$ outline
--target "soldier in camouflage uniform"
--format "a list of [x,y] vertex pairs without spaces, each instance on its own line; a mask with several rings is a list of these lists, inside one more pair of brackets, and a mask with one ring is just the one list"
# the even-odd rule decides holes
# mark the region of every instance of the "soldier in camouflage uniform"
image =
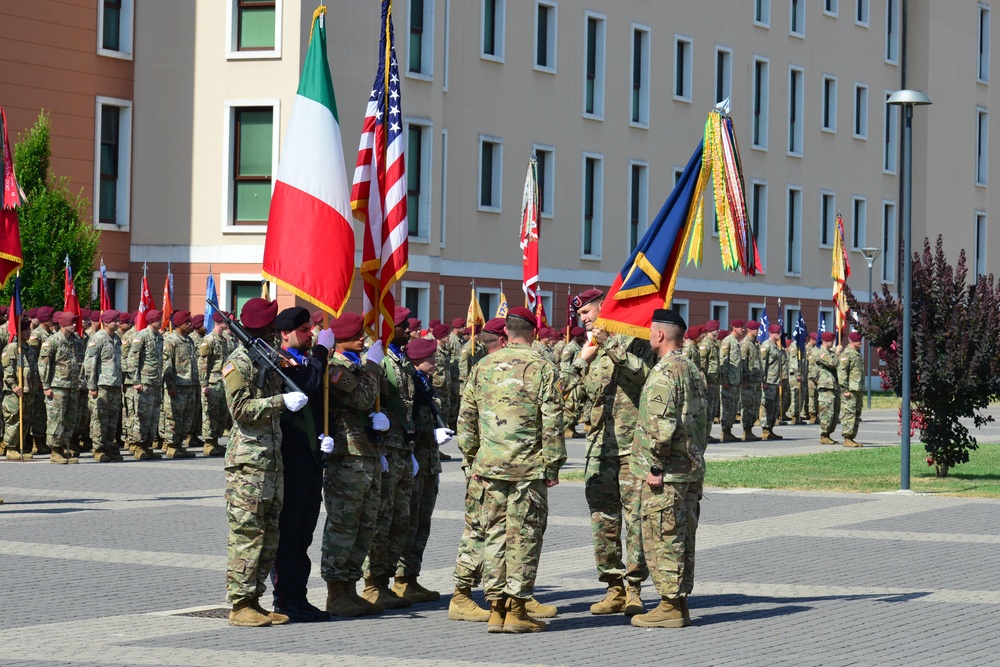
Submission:
[[720,325],[719,320],[710,320],[704,326],[705,336],[699,344],[699,354],[700,360],[699,367],[704,373],[707,385],[707,409],[706,442],[719,442],[710,433],[714,420],[720,417],[719,401],[720,397],[720,345],[718,341],[718,332]]
[[809,335],[809,340],[806,345],[807,367],[807,373],[808,423],[819,424],[819,404],[818,400],[819,394],[818,389],[819,373],[820,373],[818,364],[816,363],[819,352],[819,347],[818,334],[814,332]]
[[228,345],[223,337],[223,331],[228,331],[228,326],[224,317],[217,311],[212,314],[214,329],[203,338],[198,348],[199,380],[201,384],[202,404],[202,426],[203,452],[205,456],[223,456],[225,451],[218,442],[223,435],[229,419],[221,372],[228,359],[229,353]]
[[485,533],[483,584],[491,608],[487,632],[525,633],[545,630],[545,623],[528,616],[527,603],[532,597],[548,510],[547,489],[558,484],[559,471],[567,457],[563,436],[561,392],[556,367],[529,349],[535,325],[534,316],[527,308],[511,308],[505,321],[510,343],[475,366],[464,390],[459,422],[459,446],[473,475],[481,481],[483,488],[482,515]]
[[792,412],[791,424],[798,425],[802,423],[801,415],[803,406],[802,397],[802,366],[799,348],[794,339],[788,339],[786,350],[786,361],[789,372],[789,407]]
[[128,390],[133,385],[130,348],[132,342],[137,332],[131,325],[131,319],[129,313],[119,313],[118,326],[115,333],[121,342],[121,352],[123,383],[122,400],[122,414],[118,426],[117,439],[120,444],[124,444],[126,427],[135,408],[130,403]]
[[[437,346],[435,354],[435,366],[432,378],[432,383],[437,397],[441,404],[440,413],[445,422],[449,424],[450,417],[452,410],[451,363],[450,353],[451,349],[447,338],[451,328],[446,324],[439,324],[433,326],[431,331]],[[447,460],[442,453],[442,460]]]
[[[234,423],[225,458],[226,489],[225,494],[228,525],[226,596],[232,607],[228,623],[233,626],[258,627],[289,622],[287,616],[263,609],[260,604],[277,550],[279,517],[283,502],[283,463],[280,447],[281,435],[280,418],[284,410],[299,411],[307,404],[306,395],[296,392],[281,394],[282,380],[275,371],[267,371],[263,388],[257,382],[258,371],[245,348],[239,347],[230,357],[222,372],[227,401]],[[254,297],[242,307],[241,320],[252,336],[267,340],[273,338],[273,324],[277,311],[277,303]]]
[[[655,364],[655,357],[646,340],[624,335],[612,335],[594,327],[602,306],[604,295],[600,290],[591,289],[574,298],[574,305],[581,320],[592,333],[592,339],[573,363],[585,373],[585,382],[591,402],[590,417],[591,428],[587,438],[585,477],[585,494],[590,513],[595,556],[600,581],[608,585],[606,597],[590,607],[591,614],[623,613],[630,616],[642,612],[641,583],[649,576],[642,550],[639,510],[640,480],[630,473],[628,464],[638,412],[639,396],[649,371]],[[621,543],[624,528],[624,551]]]
[[684,324],[683,318],[668,310],[656,310],[653,316],[650,343],[660,360],[649,375],[640,400],[640,411],[630,463],[633,475],[644,480],[640,499],[643,546],[652,579],[661,599],[659,606],[650,612],[632,617],[631,624],[637,627],[683,627],[691,623],[687,599],[693,588],[695,538],[700,510],[699,505],[705,469],[704,452],[706,443],[703,425],[707,417],[706,385],[697,370],[678,349]]
[[160,332],[162,324],[162,312],[151,308],[145,314],[147,325],[134,336],[130,345],[128,367],[131,373],[131,383],[126,391],[126,400],[130,407],[129,421],[125,429],[127,446],[137,460],[160,459],[161,455],[152,451],[153,440],[156,436],[161,407],[163,380],[163,337]]
[[780,407],[779,420],[782,425],[787,424],[789,420],[788,411],[791,405],[791,397],[789,377],[790,371],[789,367],[791,358],[788,348],[790,341],[783,332],[780,337],[778,346],[781,353],[782,370],[779,394],[780,398]]
[[742,375],[742,364],[741,341],[746,333],[743,320],[733,320],[731,324],[733,328],[731,333],[720,342],[720,367],[719,374],[721,387],[720,392],[720,424],[722,428],[722,442],[733,442],[738,439],[733,435],[732,430],[740,403],[740,396],[743,382]]
[[583,409],[587,402],[581,370],[573,365],[574,360],[578,357],[582,348],[582,344],[586,342],[586,330],[582,327],[576,326],[571,329],[571,340],[563,346],[560,356],[559,368],[564,398],[564,416],[565,438],[576,437],[576,427],[579,422]]
[[457,318],[451,322],[451,331],[448,337],[449,358],[451,381],[450,389],[451,393],[450,399],[449,426],[454,430],[457,426],[457,422],[462,386],[460,374],[460,363],[463,341],[460,335],[460,331],[465,325],[465,319]]
[[848,346],[843,350],[840,356],[838,374],[843,400],[842,431],[845,447],[861,447],[862,445],[854,440],[857,433],[862,411],[862,394],[864,377],[863,360],[860,351],[862,336],[857,332],[852,332],[848,335],[849,341]]
[[185,440],[194,434],[195,415],[199,408],[198,395],[200,388],[197,350],[189,335],[193,327],[190,311],[182,310],[174,313],[171,319],[174,327],[173,331],[163,338],[163,384],[167,396],[165,405],[167,446],[166,453],[167,458],[191,458],[196,455],[184,447]]
[[784,364],[784,353],[780,346],[781,324],[771,324],[768,331],[770,337],[759,347],[759,358],[761,366],[762,398],[762,440],[782,440],[782,436],[775,434],[773,430],[780,414],[780,399],[779,392]]
[[76,334],[79,341],[78,349],[81,372],[78,393],[78,405],[77,422],[73,430],[70,442],[70,447],[72,451],[80,453],[93,450],[94,444],[91,437],[91,412],[87,379],[84,372],[84,364],[93,325],[92,315],[90,309],[81,309],[79,317],[82,324],[82,335]]
[[816,354],[815,361],[818,370],[819,420],[821,433],[820,440],[821,444],[841,444],[830,437],[836,428],[840,409],[840,390],[838,382],[838,373],[839,359],[832,347],[836,335],[832,332],[825,332],[821,335],[822,343]]
[[486,348],[477,335],[470,338],[463,346],[461,350],[459,366],[460,376],[460,383],[463,387],[463,396],[464,394],[464,385],[473,366],[480,360],[486,356]]
[[[2,364],[3,394],[2,406],[4,422],[4,432],[3,439],[6,444],[6,457],[10,460],[29,460],[33,458],[28,430],[36,396],[41,390],[41,382],[38,373],[36,352],[27,342],[30,335],[30,320],[25,317],[20,320],[20,330],[15,340],[6,345],[0,357]],[[26,417],[23,423],[24,443],[21,442],[22,425],[20,416],[23,412]],[[17,326],[17,320],[15,316],[8,326]]]
[[[204,439],[200,437],[203,430],[204,398],[204,393],[200,390],[195,392],[197,403],[195,410],[195,417],[192,435],[189,443],[193,448],[198,445],[202,446],[206,456],[212,448],[204,447]],[[194,345],[196,357],[199,355],[200,347],[202,341],[207,334],[207,330],[204,323],[204,314],[194,314],[192,317],[192,330],[189,336]],[[200,374],[201,372],[200,365],[196,364],[198,367],[198,379],[200,384],[201,378]]]
[[744,441],[760,441],[760,437],[753,433],[752,428],[759,417],[762,399],[761,371],[762,371],[758,339],[759,323],[754,320],[749,320],[746,327],[747,331],[741,342],[742,369],[743,381],[740,400],[741,404],[741,425],[744,431]]
[[94,461],[99,462],[123,461],[117,445],[117,429],[121,418],[122,388],[121,341],[115,334],[119,312],[115,310],[107,310],[100,314],[101,329],[90,336],[84,364],[84,374],[88,390],[88,399],[91,404],[91,438],[93,443]]
[[39,357],[39,372],[45,397],[47,434],[47,443],[51,451],[50,460],[54,463],[79,463],[69,450],[70,439],[78,419],[79,384],[81,375],[79,346],[81,341],[75,333],[75,324],[77,317],[76,313],[60,311],[55,321],[61,330],[49,336],[41,346]]
[[[40,389],[34,397],[32,413],[30,417],[31,433],[33,444],[33,454],[46,455],[51,452],[47,442],[47,400]],[[40,357],[41,345],[58,329],[52,320],[55,310],[49,306],[42,306],[37,309],[35,316],[37,323],[29,336],[28,343],[36,353],[36,357]],[[27,414],[24,421],[29,421]]]

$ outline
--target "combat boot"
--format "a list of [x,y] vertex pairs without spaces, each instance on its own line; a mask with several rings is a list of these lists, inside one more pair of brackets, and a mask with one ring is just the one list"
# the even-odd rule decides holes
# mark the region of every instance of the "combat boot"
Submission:
[[546,605],[539,602],[533,596],[525,601],[525,608],[528,615],[533,618],[550,618],[555,617],[558,613],[558,608],[553,605]]
[[633,626],[644,628],[679,628],[687,626],[690,622],[684,617],[681,598],[673,598],[661,597],[661,603],[651,612],[631,617],[631,622]]
[[830,438],[828,434],[820,434],[820,444],[827,445],[835,445],[840,443]]
[[737,439],[732,432],[730,428],[723,429],[722,436],[723,436],[721,441],[724,443],[729,442],[733,442],[737,441]]
[[414,603],[428,602],[428,597],[416,588],[413,584],[415,577],[402,577],[396,576],[391,590],[400,597],[408,598]]
[[47,455],[51,453],[50,447],[46,444],[44,436],[33,436],[33,444],[32,453],[38,455]]
[[371,601],[357,594],[356,581],[349,581],[344,584],[344,590],[347,595],[352,601],[363,609],[366,615],[373,615],[382,613],[386,610],[382,604],[376,601]]
[[50,449],[50,462],[58,464],[69,464],[69,457],[65,455],[63,449],[59,447],[55,447]]
[[97,463],[103,463],[112,462],[113,460],[109,455],[102,451],[99,450],[94,453],[94,461]]
[[406,608],[412,605],[413,601],[406,597],[397,596],[394,592],[390,590],[387,581],[374,578],[365,578],[365,587],[362,592],[361,597],[369,602],[381,604],[384,609]]
[[425,596],[427,601],[435,601],[439,600],[441,596],[440,592],[423,587],[418,580],[418,576],[409,576],[409,585],[417,592]]
[[814,414],[811,414],[809,420],[805,423],[812,424],[819,424],[819,420],[818,415]]
[[766,441],[771,440],[782,440],[783,437],[775,433],[770,429],[763,429],[763,434],[761,439]]
[[544,622],[533,618],[528,615],[526,609],[526,600],[522,598],[514,598],[512,597],[508,599],[508,605],[503,625],[503,632],[513,634],[540,632],[545,630],[548,625]]
[[641,586],[637,585],[628,585],[626,588],[626,600],[624,608],[624,615],[629,617],[646,612],[641,598]]
[[268,618],[272,625],[282,625],[288,623],[290,619],[287,615],[273,611],[269,611],[263,608],[260,603],[259,598],[251,600],[252,608],[260,614]]
[[748,442],[755,441],[759,441],[762,439],[752,432],[752,427],[748,427],[744,429],[743,441]]
[[354,602],[345,591],[345,582],[327,582],[327,587],[328,593],[326,603],[326,610],[331,616],[350,617],[361,616],[365,614],[364,608]]
[[220,445],[216,439],[212,438],[205,441],[203,448],[203,455],[207,457],[220,457],[225,455],[225,448]]
[[231,626],[246,627],[263,627],[270,626],[272,622],[268,615],[262,613],[253,607],[254,600],[245,600],[238,603],[234,604],[230,613],[228,623]]
[[15,449],[7,448],[5,454],[7,459],[13,461],[19,461],[23,460],[21,453]]
[[489,620],[491,615],[489,611],[478,606],[471,596],[471,588],[456,587],[449,604],[448,615],[449,620],[460,620],[475,622],[485,622]]
[[566,428],[564,434],[564,438],[572,438],[576,437],[576,434],[575,429],[570,428]]
[[183,445],[179,446],[168,445],[165,454],[167,458],[180,459],[187,459],[196,457],[194,453],[186,449]]
[[500,599],[490,600],[490,614],[488,620],[488,633],[500,633],[504,632],[505,619],[507,611],[507,602],[502,596]]
[[626,601],[625,592],[622,579],[613,579],[608,582],[608,587],[606,595],[604,599],[590,607],[591,614],[596,615],[602,615],[620,613],[624,612]]
[[720,441],[719,439],[711,435],[708,435],[707,438],[706,442],[709,443],[719,443]]
[[845,437],[844,439],[843,446],[853,448],[860,448],[864,445],[853,440],[853,438]]

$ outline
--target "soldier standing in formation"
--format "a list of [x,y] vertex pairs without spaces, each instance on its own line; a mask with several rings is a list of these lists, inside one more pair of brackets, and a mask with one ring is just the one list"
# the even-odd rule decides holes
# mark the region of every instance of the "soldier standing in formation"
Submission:
[[816,361],[820,347],[817,332],[811,332],[806,345],[808,400],[808,419],[807,423],[814,424],[819,424],[819,390],[818,386],[820,370]]
[[846,447],[861,447],[862,445],[854,440],[858,430],[862,409],[863,362],[860,352],[862,337],[858,332],[851,332],[848,336],[849,342],[840,355],[840,366],[838,374],[843,400],[842,432],[844,440],[842,444]]
[[789,372],[789,406],[792,411],[791,423],[797,426],[803,421],[801,416],[804,404],[802,400],[803,362],[799,349],[794,339],[788,339],[786,353]]
[[762,400],[761,365],[758,337],[759,323],[753,319],[746,323],[746,332],[741,342],[742,371],[741,410],[741,423],[744,433],[743,441],[756,441],[761,439],[751,430],[759,417]]
[[126,393],[130,422],[126,428],[127,445],[137,460],[160,459],[161,455],[152,451],[153,441],[157,433],[162,396],[163,370],[163,337],[160,333],[162,314],[159,310],[151,309],[145,313],[147,326],[134,336],[129,347],[129,370],[132,376],[131,385]]
[[[33,453],[41,455],[50,454],[50,449],[47,443],[47,402],[45,394],[40,390],[35,397],[31,419],[31,433],[33,441]],[[42,344],[52,335],[55,325],[52,321],[55,312],[53,308],[48,306],[41,306],[35,310],[34,326],[27,343],[34,349],[40,362]],[[31,318],[31,310],[28,310],[29,316]]]
[[164,439],[166,443],[166,457],[171,458],[191,458],[196,455],[184,447],[185,440],[194,436],[196,416],[200,406],[198,399],[200,384],[197,362],[197,350],[190,336],[192,329],[192,318],[189,311],[183,310],[175,312],[171,319],[173,331],[163,337],[163,383],[166,394]]
[[201,433],[204,442],[203,451],[204,456],[223,456],[226,450],[219,444],[219,440],[223,435],[228,423],[229,417],[221,371],[228,359],[229,349],[222,333],[229,330],[225,317],[216,311],[211,315],[214,323],[213,331],[203,337],[198,347],[199,380],[201,385],[202,424]]
[[768,327],[769,338],[760,346],[759,357],[761,366],[762,416],[762,440],[782,440],[782,436],[775,434],[773,430],[780,413],[780,399],[779,392],[782,379],[784,364],[784,351],[780,348],[781,325],[773,324]]
[[107,310],[99,315],[102,328],[90,336],[84,363],[86,381],[89,393],[90,411],[90,430],[95,462],[123,461],[117,442],[117,427],[121,418],[122,388],[121,342],[116,333],[119,313],[115,310]]
[[27,342],[31,332],[30,319],[25,316],[19,321],[9,322],[8,326],[20,325],[15,340],[5,346],[2,353],[3,391],[2,407],[4,422],[4,441],[6,445],[6,457],[10,460],[33,460],[32,447],[28,432],[36,398],[41,392],[41,383],[38,372],[36,351]]
[[841,444],[831,438],[831,435],[836,428],[840,405],[840,393],[838,381],[838,370],[839,360],[832,347],[836,335],[832,332],[825,332],[821,335],[822,343],[815,356],[815,362],[818,370],[819,418],[821,433],[820,442],[827,445]]
[[722,442],[733,442],[737,440],[732,431],[736,415],[740,405],[740,400],[743,382],[742,367],[741,341],[746,332],[743,320],[732,320],[732,332],[723,339],[720,345],[720,399],[721,407],[720,422],[722,429]]
[[70,440],[74,432],[78,418],[79,387],[81,372],[80,338],[75,334],[76,313],[61,311],[55,322],[61,329],[52,334],[41,345],[39,357],[39,370],[45,399],[47,444],[51,451],[50,458],[52,462],[62,464],[79,462],[69,449]]
[[582,370],[573,364],[582,349],[582,345],[586,343],[586,328],[575,326],[570,329],[570,341],[563,346],[559,359],[559,368],[564,398],[564,416],[565,438],[571,438],[576,436],[576,426],[580,422],[583,410],[587,403],[586,392],[584,388]]
[[709,320],[704,326],[705,335],[699,346],[700,368],[704,372],[707,385],[707,413],[706,426],[707,442],[719,442],[710,433],[714,420],[720,419],[720,383],[721,347],[717,337],[720,325],[719,320]]

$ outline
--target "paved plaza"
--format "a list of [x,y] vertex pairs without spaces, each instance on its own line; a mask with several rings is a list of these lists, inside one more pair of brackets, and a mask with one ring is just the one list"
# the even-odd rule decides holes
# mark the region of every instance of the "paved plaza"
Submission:
[[[778,665],[991,665],[1000,662],[1000,501],[914,495],[706,490],[698,539],[696,587],[690,602],[694,625],[681,630],[639,630],[621,616],[593,617],[587,608],[604,593],[596,578],[583,485],[565,482],[552,490],[550,519],[538,577],[537,598],[560,607],[547,632],[531,636],[488,635],[485,625],[446,620],[456,545],[462,528],[463,479],[457,460],[446,462],[422,582],[445,593],[441,601],[367,618],[256,629],[230,628],[217,611],[223,606],[226,531],[221,460],[199,459],[95,465],[89,457],[74,467],[42,462],[0,464],[0,560],[3,564],[0,665],[145,665]],[[713,445],[709,459],[835,449],[816,445],[817,426],[777,428],[791,439],[778,443]],[[858,440],[895,442],[895,410],[869,414]],[[326,590],[317,572],[319,534],[316,534],[311,599],[322,606]],[[571,469],[582,467],[583,440],[570,441]],[[658,599],[650,584],[642,592],[648,608]],[[990,431],[983,441],[1000,440]]]

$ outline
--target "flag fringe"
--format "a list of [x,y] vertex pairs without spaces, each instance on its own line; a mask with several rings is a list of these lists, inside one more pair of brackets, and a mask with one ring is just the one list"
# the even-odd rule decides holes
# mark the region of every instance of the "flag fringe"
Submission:
[[650,336],[650,329],[639,325],[635,325],[612,320],[607,320],[599,317],[594,324],[595,328],[599,328],[610,333],[627,335],[638,338],[649,340]]
[[[327,304],[282,280],[266,272],[262,271],[262,277],[291,292],[300,298],[314,305],[335,317],[339,317],[344,307],[338,310]],[[345,294],[344,301],[345,306],[351,294],[351,290],[353,286],[353,278]]]

